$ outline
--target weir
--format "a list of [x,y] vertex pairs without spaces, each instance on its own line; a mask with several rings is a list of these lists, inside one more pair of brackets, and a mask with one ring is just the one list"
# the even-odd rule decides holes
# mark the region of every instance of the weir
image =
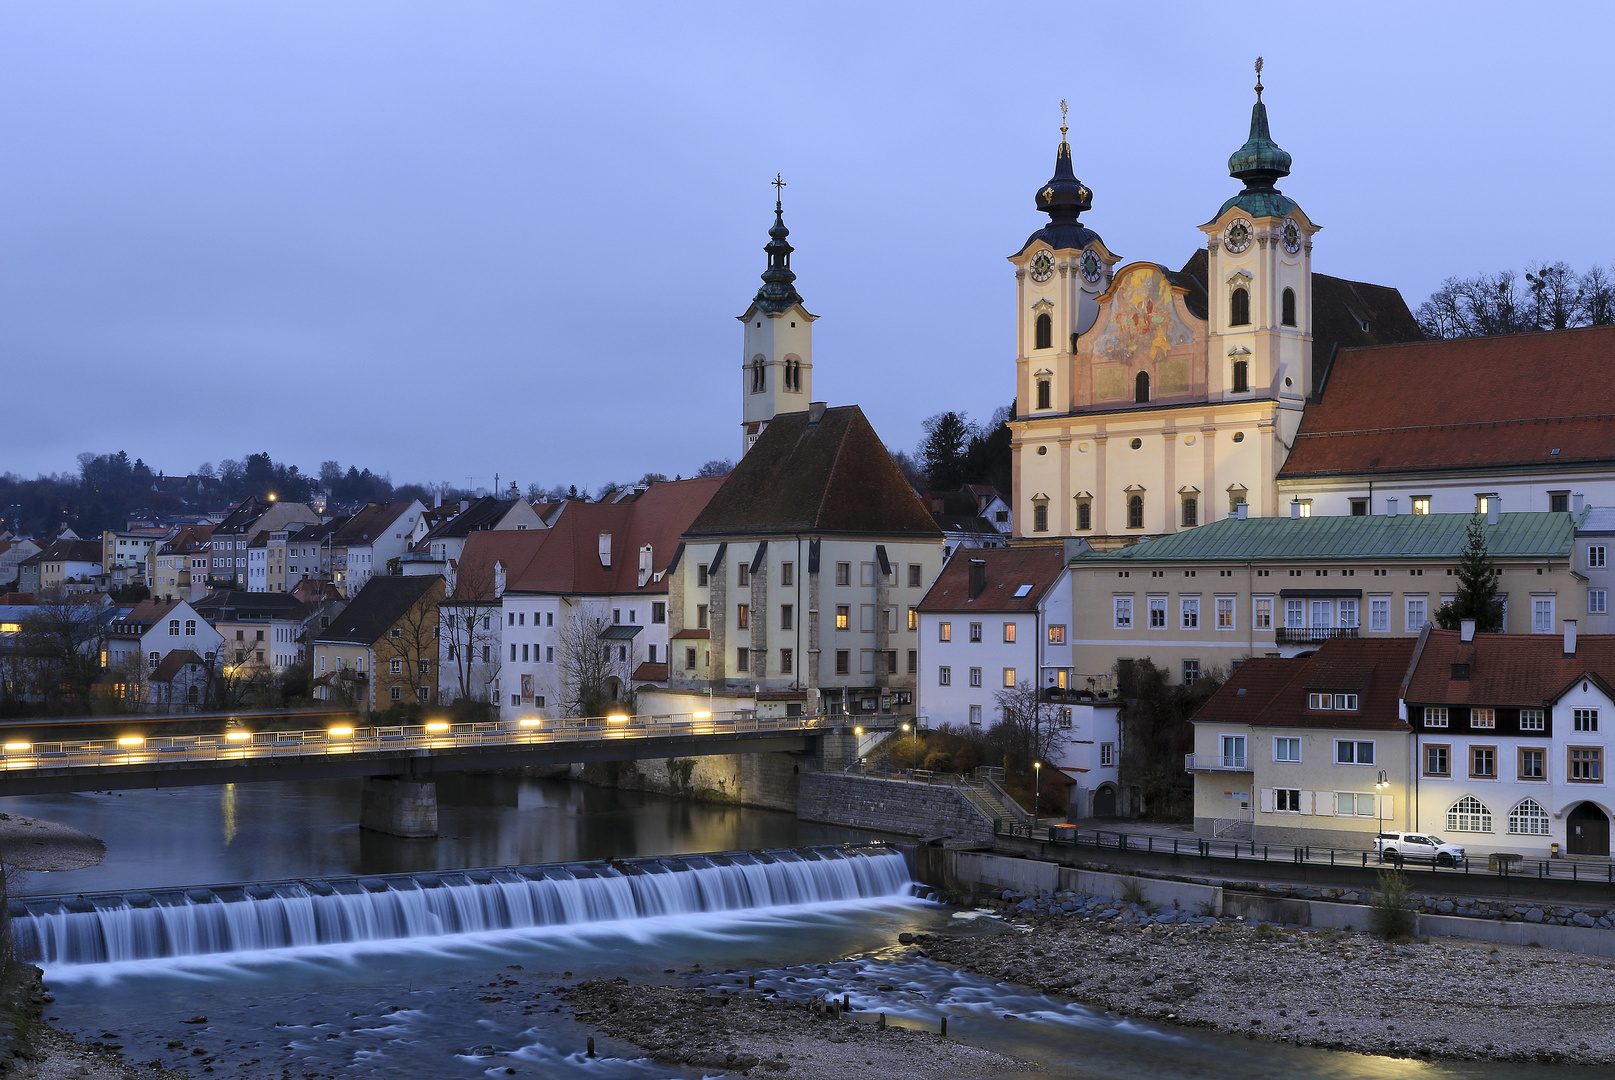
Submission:
[[910,895],[912,878],[904,853],[884,843],[643,858],[620,861],[517,866],[364,877],[310,879],[125,893],[27,898],[10,902],[18,958],[47,965],[94,964],[596,923],[672,915],[722,912]]

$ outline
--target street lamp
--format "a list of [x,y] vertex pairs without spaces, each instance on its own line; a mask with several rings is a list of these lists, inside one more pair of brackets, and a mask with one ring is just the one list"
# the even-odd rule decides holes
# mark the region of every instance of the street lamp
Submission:
[[1029,839],[1033,838],[1037,827],[1040,790],[1040,771],[1043,764],[1039,761],[1034,761],[1034,780],[1032,825]]
[[[1389,787],[1388,776],[1385,770],[1380,770],[1376,784],[1376,792],[1378,832],[1383,834],[1383,791]],[[1380,836],[1376,835],[1376,845],[1380,853],[1380,861],[1383,862],[1383,844],[1379,842]]]

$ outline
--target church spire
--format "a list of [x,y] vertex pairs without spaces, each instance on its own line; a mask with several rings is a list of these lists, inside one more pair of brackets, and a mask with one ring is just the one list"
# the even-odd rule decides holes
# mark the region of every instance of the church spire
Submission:
[[1230,175],[1245,182],[1245,192],[1273,191],[1276,180],[1289,175],[1292,157],[1275,143],[1270,134],[1266,109],[1261,97],[1263,89],[1260,76],[1265,62],[1259,56],[1255,63],[1257,78],[1255,90],[1257,100],[1253,106],[1249,136],[1245,144],[1229,158]]
[[776,188],[776,221],[769,231],[770,240],[764,249],[768,256],[768,265],[761,276],[764,284],[754,299],[757,306],[767,312],[782,312],[794,305],[801,304],[803,300],[794,287],[795,275],[790,268],[790,256],[794,249],[788,242],[789,231],[783,222],[782,211],[782,189],[787,185],[780,174],[776,174],[776,180],[771,182]]
[[1081,212],[1091,209],[1092,192],[1074,176],[1071,149],[1067,140],[1067,101],[1061,100],[1062,119],[1061,130],[1062,138],[1058,148],[1054,174],[1048,183],[1039,189],[1036,195],[1036,208],[1048,214],[1055,225],[1076,224]]

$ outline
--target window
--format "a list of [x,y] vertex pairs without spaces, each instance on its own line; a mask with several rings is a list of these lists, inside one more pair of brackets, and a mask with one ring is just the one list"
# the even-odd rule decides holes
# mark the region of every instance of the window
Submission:
[[1597,708],[1578,708],[1573,710],[1573,727],[1576,732],[1597,732],[1599,728],[1599,717]]
[[1192,496],[1183,496],[1182,501],[1182,527],[1189,528],[1197,526],[1198,522],[1198,499]]
[[1367,499],[1350,499],[1350,516],[1368,516],[1369,506]]
[[790,630],[794,628],[794,612],[793,605],[781,605],[780,614],[780,624],[782,629],[786,630]]
[[1103,768],[1113,767],[1115,763],[1115,744],[1111,743],[1101,743],[1099,747],[1099,765]]
[[1230,631],[1235,630],[1235,597],[1217,597],[1215,601],[1216,611],[1216,629]]
[[785,562],[781,564],[780,579],[781,586],[794,586],[794,562]]
[[1273,761],[1278,762],[1301,762],[1301,739],[1297,737],[1279,737],[1274,739]]
[[1472,729],[1496,729],[1496,708],[1470,708],[1470,725]]
[[1376,816],[1375,795],[1372,793],[1336,792],[1336,816],[1352,816],[1370,818]]
[[1305,601],[1291,598],[1285,600],[1285,628],[1303,628],[1305,624]]
[[708,612],[708,605],[701,604],[697,606],[697,628],[702,629],[707,629],[709,625]]
[[1434,729],[1439,728],[1443,729],[1448,727],[1449,716],[1447,707],[1426,707],[1423,710],[1424,727]]
[[1135,403],[1146,403],[1150,401],[1150,378],[1147,371],[1139,371],[1135,379]]
[[1048,506],[1046,502],[1038,501],[1033,504],[1033,532],[1048,532]]
[[1587,549],[1587,567],[1592,570],[1606,567],[1606,549],[1604,545],[1590,545]]
[[1253,625],[1255,629],[1261,629],[1265,630],[1272,629],[1273,624],[1272,597],[1258,597],[1253,599]]
[[1466,795],[1453,804],[1447,813],[1447,830],[1459,832],[1493,832],[1493,817],[1491,811],[1475,797]]
[[1375,761],[1375,743],[1371,741],[1335,740],[1335,764],[1373,765]]
[[1220,754],[1220,762],[1223,768],[1238,768],[1242,769],[1247,767],[1246,746],[1246,737],[1242,735],[1222,735],[1219,740]]
[[835,617],[835,626],[838,631],[845,631],[850,629],[850,605],[837,605]]
[[885,669],[887,674],[896,675],[898,670],[897,650],[888,650],[884,653],[885,661]]
[[1249,293],[1245,288],[1237,288],[1231,293],[1230,301],[1229,326],[1242,326],[1250,324],[1250,312]]
[[1533,598],[1532,607],[1532,633],[1549,634],[1554,632],[1554,601],[1552,597],[1546,598]]
[[1301,813],[1301,792],[1296,789],[1274,789],[1274,809],[1278,812]]
[[752,361],[751,370],[751,393],[759,393],[765,391],[765,370],[763,357],[759,356]]
[[907,673],[912,675],[917,674],[918,668],[918,650],[912,649],[907,651]]
[[951,686],[951,666],[940,666],[938,669],[938,686]]
[[971,667],[969,670],[969,686],[980,688],[983,684],[982,669],[979,667]]
[[749,671],[750,649],[746,647],[737,647],[736,671],[743,672]]
[[1284,288],[1281,297],[1281,325],[1293,327],[1297,325],[1296,312],[1296,298],[1293,288]]
[[1518,779],[1523,780],[1545,780],[1545,765],[1546,751],[1541,748],[1519,748],[1518,753]]
[[179,636],[180,632],[180,620],[169,620],[169,636]]
[[973,726],[980,727],[982,723],[982,707],[979,705],[971,705],[969,708],[969,723]]
[[1164,629],[1167,624],[1167,597],[1153,596],[1147,599],[1148,613],[1148,626],[1152,629]]
[[1605,589],[1588,589],[1587,594],[1587,610],[1589,614],[1602,614],[1607,613],[1607,594]]
[[1491,746],[1471,746],[1470,751],[1470,777],[1478,779],[1496,779],[1496,748]]
[[401,700],[401,687],[397,686],[392,686],[389,690],[389,696],[390,700],[396,702]]
[[1561,513],[1569,511],[1569,491],[1564,491],[1548,492],[1550,503],[1550,512]]
[[1134,494],[1128,498],[1128,528],[1144,528],[1144,501],[1142,495]]
[[1429,515],[1431,512],[1431,501],[1429,496],[1422,497],[1413,497],[1411,500],[1412,514],[1416,515]]
[[1424,749],[1424,775],[1435,777],[1445,777],[1450,775],[1450,748],[1446,745],[1426,745]]
[[1017,624],[1013,622],[1005,622],[1003,625],[1003,641],[1006,643],[1014,643],[1016,640],[1017,628]]
[[1344,598],[1339,601],[1337,606],[1339,619],[1339,626],[1343,628],[1357,628],[1359,624],[1358,613],[1358,601],[1350,598]]
[[838,675],[846,675],[850,674],[850,650],[837,650],[835,658],[835,673]]
[[736,621],[737,629],[749,629],[749,605],[745,604],[737,605]]
[[1525,799],[1510,811],[1508,822],[1509,834],[1532,835],[1550,835],[1550,816],[1546,810],[1533,799]]
[[1037,409],[1051,409],[1051,382],[1047,379],[1039,379],[1037,383]]
[[1412,633],[1421,630],[1426,621],[1427,599],[1423,597],[1406,597],[1406,631]]
[[1198,629],[1199,619],[1200,601],[1198,597],[1181,597],[1180,604],[1181,627],[1185,629]]
[[1013,688],[1016,684],[1016,669],[1012,668],[1004,668],[1002,672],[1003,677],[1002,686],[1006,688]]
[[938,640],[941,642],[951,642],[951,622],[940,622],[938,625]]
[[973,643],[979,643],[983,641],[982,623],[978,622],[973,622],[969,624],[969,641]]
[[1133,601],[1132,597],[1114,597],[1114,629],[1132,629]]
[[421,702],[428,702],[430,698],[430,691],[428,686],[419,686],[417,689],[417,699]]
[[1389,614],[1390,600],[1386,598],[1370,598],[1370,631],[1389,631]]
[[1569,752],[1570,774],[1569,779],[1574,782],[1593,783],[1600,783],[1602,778],[1601,765],[1602,748],[1597,747],[1570,747]]
[[1092,529],[1091,503],[1087,500],[1078,500],[1077,505],[1077,531],[1088,531]]
[[782,674],[792,674],[794,670],[794,653],[792,649],[788,648],[784,648],[780,650],[780,670]]
[[517,658],[517,649],[518,647],[516,643],[511,643],[510,648],[511,657],[510,655],[511,662],[515,662]]
[[1182,663],[1182,679],[1185,686],[1193,685],[1198,679],[1200,675],[1200,663],[1198,659],[1185,659]]
[[686,647],[685,666],[687,670],[692,670],[696,669],[697,651],[694,647]]
[[1048,644],[1055,645],[1060,645],[1065,643],[1066,637],[1066,628],[1064,624],[1050,624],[1047,629]]
[[1519,726],[1521,731],[1545,731],[1545,711],[1540,708],[1521,708],[1519,715]]
[[554,648],[551,646],[546,646],[545,651],[546,655],[545,658],[545,662],[550,663],[554,663]]
[[742,561],[737,563],[738,579],[737,583],[738,587],[749,587],[750,583],[750,565]]
[[1232,365],[1232,391],[1238,393],[1249,391],[1248,372],[1248,362],[1244,360],[1235,360]]
[[836,565],[836,585],[841,586],[850,586],[850,562],[838,562]]
[[395,659],[390,660],[389,669],[391,674],[402,674],[402,659]]
[[701,564],[697,566],[698,574],[698,581],[697,583],[699,587],[706,587],[709,583],[709,568],[707,564]]
[[1052,348],[1052,317],[1046,312],[1038,315],[1035,322],[1035,349],[1047,349]]

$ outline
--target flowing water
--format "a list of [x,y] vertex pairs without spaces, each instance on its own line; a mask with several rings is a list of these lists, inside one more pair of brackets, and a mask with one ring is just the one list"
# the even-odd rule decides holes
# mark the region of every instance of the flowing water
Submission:
[[[1537,1066],[1443,1065],[1294,1048],[1142,1023],[945,968],[893,943],[900,932],[989,933],[993,928],[911,895],[902,856],[875,847],[674,858],[696,849],[843,844],[856,834],[823,835],[786,817],[552,784],[531,784],[442,808],[446,839],[376,847],[356,833],[357,795],[331,783],[135,795],[0,800],[0,810],[68,821],[108,840],[108,861],[102,868],[32,878],[33,893],[84,894],[28,902],[20,933],[44,956],[58,1026],[121,1045],[128,1059],[181,1065],[193,1073],[253,1077],[528,1077],[695,1080],[699,1072],[651,1063],[626,1045],[571,1022],[556,992],[579,979],[603,976],[732,984],[749,974],[787,998],[849,995],[857,1008],[931,1031],[945,1014],[953,1037],[1046,1064],[1048,1078],[1371,1078],[1523,1080],[1567,1073]],[[535,852],[539,857],[480,860],[515,865],[504,871],[457,873],[469,852]],[[205,881],[262,881],[251,887],[175,888]],[[1574,1076],[1606,1080],[1609,1070],[1575,1070]],[[601,1054],[582,1054],[591,1034]]]

